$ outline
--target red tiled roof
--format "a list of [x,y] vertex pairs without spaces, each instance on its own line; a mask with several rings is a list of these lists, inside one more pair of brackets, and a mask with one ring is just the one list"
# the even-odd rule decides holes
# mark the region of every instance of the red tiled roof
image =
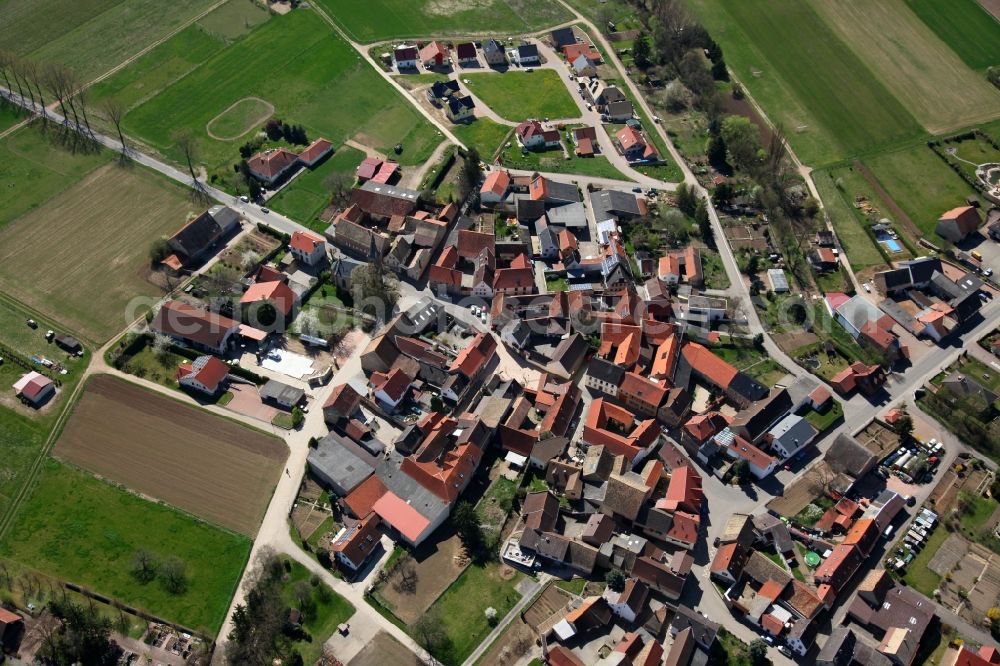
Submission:
[[667,509],[674,511],[680,509],[685,509],[691,511],[699,511],[702,502],[703,494],[701,477],[691,466],[686,465],[672,471],[665,499]]
[[819,386],[810,393],[809,397],[812,402],[817,405],[822,405],[832,398],[829,390],[822,386]]
[[362,397],[351,385],[345,383],[335,387],[325,402],[323,408],[333,407],[342,414],[346,415],[352,412],[360,404]]
[[281,315],[286,316],[290,313],[295,303],[295,294],[284,282],[273,282],[255,283],[249,286],[240,300],[241,305],[264,301],[271,301],[276,309]]
[[177,372],[177,380],[192,374],[196,380],[210,391],[215,391],[218,387],[221,381],[226,378],[229,372],[229,366],[216,357],[212,356],[199,357],[195,363],[201,362],[201,366],[196,370],[193,363],[185,363],[180,366]]
[[625,126],[616,133],[616,137],[621,145],[623,150],[627,150],[636,145],[645,145],[645,142],[640,132],[629,126]]
[[575,43],[563,46],[562,51],[566,58],[570,63],[574,62],[580,55],[585,55],[587,59],[593,62],[599,62],[601,58],[600,52],[595,49],[591,44]]
[[362,518],[371,513],[376,502],[387,492],[387,488],[377,475],[372,474],[346,496],[343,501],[353,515]]
[[391,491],[388,491],[374,503],[372,509],[380,518],[412,542],[417,541],[430,524],[428,519],[423,516],[409,504]]
[[737,369],[721,358],[717,356],[705,347],[697,343],[689,342],[682,347],[682,353],[690,366],[699,374],[720,388],[726,389],[738,373]]
[[696,544],[699,527],[699,522],[694,515],[682,512],[674,512],[673,517],[672,524],[670,529],[667,533],[667,537],[686,544]]
[[223,339],[228,332],[239,327],[239,323],[231,319],[179,301],[167,301],[159,310],[151,326],[153,330],[211,347],[219,347]]
[[310,254],[319,246],[325,244],[325,239],[311,232],[295,231],[292,235],[289,244],[291,248]]
[[356,173],[359,179],[371,179],[379,170],[383,162],[381,159],[373,157],[366,157],[357,168]]
[[743,438],[736,436],[729,446],[729,451],[736,457],[746,460],[749,464],[759,469],[767,469],[775,460],[774,458]]
[[387,161],[382,164],[377,173],[373,176],[371,180],[376,183],[387,184],[397,172],[399,166],[398,163],[391,161]]
[[304,149],[299,155],[299,159],[307,163],[311,164],[331,150],[333,146],[331,142],[323,138],[317,138]]
[[761,587],[757,593],[758,596],[774,601],[780,598],[788,582],[782,582],[772,579],[768,579]]
[[653,360],[650,376],[656,378],[669,379],[673,377],[680,344],[680,336],[675,334],[670,334],[656,350]]
[[619,388],[619,395],[631,398],[657,409],[663,402],[669,389],[663,385],[652,381],[634,372],[626,372]]
[[509,173],[504,170],[495,170],[488,175],[480,189],[480,193],[492,193],[497,196],[502,196],[510,186],[511,179]]
[[534,271],[530,268],[503,268],[497,270],[494,276],[493,285],[494,290],[523,289],[527,289],[532,290],[536,285]]
[[728,571],[734,559],[739,552],[739,543],[733,542],[721,546],[717,551],[711,566],[711,572],[716,573],[724,571]]
[[387,374],[377,372],[373,373],[371,379],[373,387],[376,391],[381,391],[394,401],[400,400],[411,383],[411,378],[398,367],[393,369]]
[[779,636],[784,629],[784,625],[782,621],[770,613],[766,613],[761,618],[761,625],[764,630],[774,636]]
[[496,348],[496,340],[489,334],[480,331],[472,343],[463,348],[452,363],[450,370],[460,372],[470,378],[475,376],[489,360],[493,358]]
[[458,254],[460,258],[473,259],[477,258],[484,249],[494,250],[495,242],[495,236],[491,233],[485,233],[463,229],[458,232]]
[[259,153],[251,157],[248,161],[248,165],[251,171],[264,176],[269,179],[275,177],[293,164],[298,160],[298,155],[284,148],[280,148],[263,153]]
[[696,415],[690,418],[684,426],[685,430],[698,442],[700,443],[715,435],[727,426],[729,422],[728,418],[720,412],[708,412],[708,413]]

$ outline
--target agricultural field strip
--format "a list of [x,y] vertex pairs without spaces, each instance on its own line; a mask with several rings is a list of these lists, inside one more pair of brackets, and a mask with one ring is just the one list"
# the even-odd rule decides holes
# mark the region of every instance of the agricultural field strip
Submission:
[[55,455],[103,477],[165,502],[214,523],[252,537],[256,533],[288,451],[281,441],[169,398],[109,376],[99,376],[92,379],[55,447]]
[[813,0],[812,5],[839,36],[930,132],[936,134],[971,125],[1000,116],[1000,91],[971,69],[900,0]]
[[724,47],[729,65],[774,121],[785,125],[790,143],[804,162],[818,166],[888,143],[918,136],[922,130],[914,118],[813,9],[808,4],[792,0],[724,0],[710,3],[705,0],[690,0],[710,32]]

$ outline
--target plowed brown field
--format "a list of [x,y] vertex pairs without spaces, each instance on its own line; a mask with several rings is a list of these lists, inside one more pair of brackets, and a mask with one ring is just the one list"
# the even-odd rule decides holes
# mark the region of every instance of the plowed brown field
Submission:
[[137,492],[165,502],[211,522],[250,536],[255,536],[288,453],[286,445],[276,438],[254,431],[167,397],[109,376],[97,376],[90,381],[55,447],[55,455],[111,481],[120,483]]

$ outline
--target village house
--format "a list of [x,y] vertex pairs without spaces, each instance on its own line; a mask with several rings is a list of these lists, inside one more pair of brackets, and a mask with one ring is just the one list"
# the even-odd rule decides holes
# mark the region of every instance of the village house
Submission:
[[540,59],[537,45],[525,43],[518,46],[510,50],[510,58],[512,62],[522,67],[536,66],[540,64]]
[[558,148],[561,144],[559,130],[545,130],[542,125],[538,120],[529,120],[518,124],[515,128],[515,134],[518,142],[525,150],[545,150],[554,148]]
[[419,58],[421,65],[426,69],[431,69],[440,68],[450,64],[450,58],[447,47],[439,41],[432,41],[419,50]]
[[414,46],[409,46],[403,45],[393,51],[393,62],[398,70],[416,70],[419,59],[419,50]]
[[478,56],[476,47],[473,42],[463,42],[455,45],[456,60],[459,66],[465,67],[478,65]]
[[482,42],[482,47],[484,58],[489,67],[494,68],[505,67],[507,64],[507,57],[503,45],[495,39],[488,39]]
[[982,221],[977,208],[969,205],[957,207],[943,213],[936,223],[935,234],[953,243],[959,243],[977,230]]
[[570,137],[571,141],[575,147],[574,152],[578,157],[593,157],[599,150],[599,145],[596,128],[588,125],[583,127],[577,127],[570,130]]
[[222,389],[229,373],[229,366],[217,357],[209,355],[204,355],[198,357],[190,363],[182,363],[176,372],[175,377],[181,387],[193,390],[209,396],[217,395]]
[[474,111],[475,105],[473,99],[468,96],[451,95],[444,104],[445,111],[447,116],[451,122],[456,123],[464,122],[474,117]]
[[645,163],[658,161],[659,157],[656,148],[652,144],[647,142],[643,135],[637,130],[631,127],[627,126],[619,130],[615,135],[615,139],[618,146],[625,158],[631,163]]
[[380,550],[380,541],[381,533],[378,528],[379,520],[375,514],[370,513],[357,522],[353,526],[344,528],[330,543],[329,549],[337,563],[345,567],[352,572],[356,572],[361,569],[372,555]]
[[228,351],[241,327],[239,323],[231,319],[179,301],[168,301],[162,305],[150,325],[152,331],[166,335],[183,344],[199,349],[221,355]]
[[318,235],[310,232],[296,231],[292,235],[289,244],[289,250],[296,260],[309,266],[316,266],[322,263],[326,260],[326,243],[325,239]]
[[247,160],[247,164],[251,174],[266,186],[271,187],[292,170],[299,163],[298,154],[284,148],[277,148],[258,153]]

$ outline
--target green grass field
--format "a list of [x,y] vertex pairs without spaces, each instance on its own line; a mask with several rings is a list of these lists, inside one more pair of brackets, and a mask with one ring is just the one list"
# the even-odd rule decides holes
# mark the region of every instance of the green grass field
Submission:
[[368,42],[405,37],[483,34],[516,34],[535,31],[567,21],[572,17],[559,3],[551,0],[482,0],[472,3],[458,3],[440,0],[318,0],[320,6],[356,41]]
[[604,29],[600,19],[610,20],[614,22],[618,31],[622,31],[643,28],[642,22],[637,16],[633,7],[625,0],[568,0],[568,3],[589,19],[600,29]]
[[137,59],[126,67],[92,87],[89,91],[90,102],[99,108],[107,98],[114,97],[128,111],[189,73],[210,57],[225,47],[225,41],[208,33],[197,25],[192,25]]
[[269,207],[319,231],[323,231],[328,225],[318,220],[318,216],[328,204],[330,200],[330,192],[323,182],[333,174],[340,172],[349,174],[353,177],[356,169],[365,156],[362,152],[349,146],[343,146],[316,168],[302,172],[276,196],[269,200]]
[[214,138],[227,141],[235,141],[261,125],[270,117],[272,110],[268,103],[257,98],[248,97],[239,100],[209,122],[206,129]]
[[895,96],[898,101],[933,134],[968,126],[1000,115],[1000,91],[987,82],[983,76],[969,68],[921,19],[899,0],[866,1],[862,0],[843,0],[839,2],[814,0],[810,3],[816,10]]
[[504,167],[518,169],[590,176],[625,181],[632,181],[630,177],[618,170],[606,157],[599,155],[588,158],[576,157],[573,153],[573,147],[568,140],[564,140],[571,159],[565,159],[561,150],[550,150],[542,152],[530,151],[526,154],[522,153],[520,145],[515,142],[502,153]]
[[87,82],[120,64],[143,48],[162,38],[211,6],[214,0],[177,0],[167,3],[156,0],[8,0],[0,5],[0,42],[20,55],[41,63],[55,62],[71,67],[83,82]]
[[943,41],[948,44],[963,61],[970,67],[977,70],[983,70],[989,66],[1000,65],[1000,23],[975,0],[906,0],[907,6]]
[[891,142],[920,135],[922,130],[914,118],[824,21],[808,3],[796,0],[690,0],[712,36],[723,46],[727,62],[773,120],[785,127],[790,143],[804,162],[818,166]]
[[[425,161],[439,141],[436,131],[398,94],[392,91],[367,64],[312,11],[295,11],[283,17],[274,17],[213,56],[171,85],[129,112],[125,118],[125,129],[171,159],[183,161],[175,140],[178,132],[189,131],[195,138],[198,161],[207,165],[210,173],[231,173],[231,165],[239,160],[238,147],[241,141],[218,141],[207,136],[206,125],[237,101],[252,96],[265,100],[275,106],[275,115],[290,123],[303,124],[312,138],[323,136],[338,145],[350,137],[388,154],[397,142],[404,146],[399,161],[409,165]],[[124,81],[134,76],[123,71]]]
[[[849,187],[854,179],[849,180],[845,175],[848,171],[847,167],[833,171],[816,171],[812,176],[823,202],[825,210],[832,222],[838,239],[843,246],[851,263],[852,270],[856,271],[876,266],[885,266],[884,259],[865,229],[863,221],[858,216],[852,205],[853,198]],[[842,192],[835,184],[839,177],[844,188]],[[855,175],[856,180],[864,182],[859,176]]]
[[[347,621],[355,612],[355,607],[348,601],[327,587],[325,596],[319,592],[317,587],[313,587],[311,601],[313,608],[302,623],[302,628],[311,636],[310,640],[293,641],[293,646],[302,656],[305,664],[314,664],[319,660],[326,640],[336,632],[338,625]],[[303,581],[309,582],[312,576],[309,570],[297,562],[292,561],[288,579],[282,582],[282,593],[286,604],[291,608],[298,607],[298,602],[295,593],[296,584]]]
[[513,588],[524,575],[518,572],[511,581],[504,581],[499,577],[499,564],[491,563],[484,566],[468,566],[462,574],[434,603],[428,611],[438,613],[445,632],[450,640],[450,646],[434,655],[446,666],[459,666],[491,631],[484,614],[486,608],[493,607],[497,612],[497,618],[503,618],[521,597]]
[[554,70],[540,69],[533,72],[511,71],[500,74],[495,73],[463,74],[462,81],[472,92],[494,112],[504,119],[517,122],[533,118],[540,120],[544,118],[559,119],[578,118],[581,113],[558,74]]
[[[186,626],[214,635],[221,625],[250,550],[250,540],[199,521],[170,507],[149,502],[54,460],[48,460],[28,501],[23,505],[16,520],[0,547],[0,555],[120,600]],[[187,591],[178,595],[167,592],[156,580],[143,585],[130,574],[130,564],[135,550],[145,548],[163,557],[178,557],[186,564]]]
[[487,118],[479,118],[473,122],[458,124],[451,127],[453,134],[470,148],[476,148],[482,160],[488,162],[511,128],[493,121]]
[[97,168],[109,162],[111,158],[107,153],[87,154],[70,152],[56,146],[33,125],[15,131],[0,142],[0,181],[3,185],[0,189],[0,229],[64,191]]
[[25,116],[15,107],[5,104],[0,104],[0,132],[1,132],[24,120]]
[[926,146],[918,145],[913,147],[881,154],[865,160],[865,163],[888,193],[927,238],[940,240],[934,233],[937,219],[944,212],[956,206],[964,205],[965,198],[976,192]]
[[[63,386],[40,412],[21,405],[7,389],[0,398],[0,458],[3,462],[3,472],[0,476],[0,518],[4,517],[10,508],[11,500],[27,480],[27,471],[38,456],[41,448],[58,415],[65,407],[68,396],[80,379],[90,360],[90,351],[86,349],[83,358],[72,357],[45,340],[45,330],[63,331],[63,327],[26,311],[5,297],[0,297],[0,343],[25,361],[34,355],[43,356],[59,362],[67,368],[68,374],[61,376]],[[0,354],[5,361],[0,367],[0,386],[11,387],[27,370],[19,366],[5,351]],[[39,328],[33,329],[24,323],[29,316],[36,318]]]
[[[81,157],[51,146],[34,128],[25,128],[8,137],[3,149],[28,150],[34,161],[21,164],[9,183],[22,192],[24,200],[14,199],[13,211],[4,210],[0,232],[0,287],[29,306],[63,322],[73,334],[95,343],[106,340],[143,312],[129,307],[135,298],[158,298],[163,291],[147,280],[148,249],[153,239],[173,232],[204,206],[191,200],[186,189],[136,165],[124,169],[112,163],[114,157],[108,152]],[[59,269],[39,270],[40,265]]]
[[231,0],[198,21],[196,25],[206,31],[227,41],[232,41],[242,36],[258,25],[268,20],[270,16],[268,10],[254,0]]

